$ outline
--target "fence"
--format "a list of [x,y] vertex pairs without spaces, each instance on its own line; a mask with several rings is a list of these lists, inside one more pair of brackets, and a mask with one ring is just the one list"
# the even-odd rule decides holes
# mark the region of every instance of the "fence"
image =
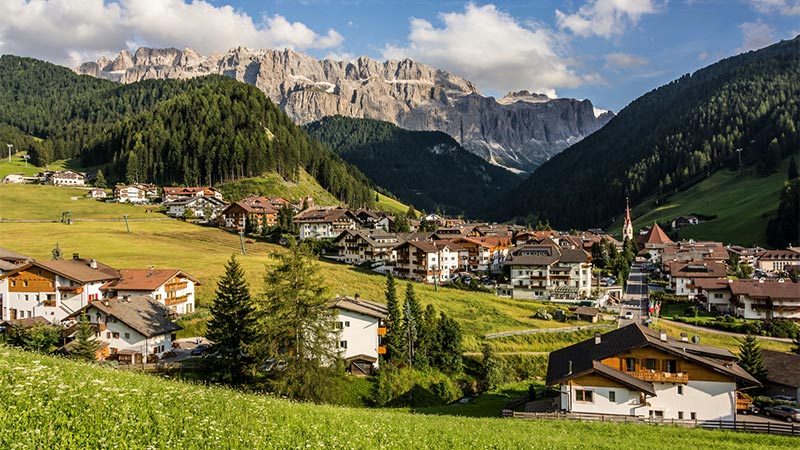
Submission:
[[484,336],[487,339],[492,339],[509,336],[531,334],[546,333],[569,332],[592,329],[614,328],[614,325],[604,324],[599,324],[595,325],[590,325],[575,327],[547,328],[533,329],[510,331],[488,334]]
[[190,369],[196,369],[200,368],[200,361],[180,361],[178,362],[165,362],[136,364],[120,364],[115,368],[122,370],[128,370],[148,372],[163,372]]
[[633,416],[557,412],[517,412],[505,408],[501,413],[501,418],[540,419],[552,419],[594,422],[629,423],[651,425],[666,425],[717,430],[740,431],[754,433],[762,433],[800,437],[800,425],[792,423],[740,421],[710,420],[711,421],[670,419],[656,419]]

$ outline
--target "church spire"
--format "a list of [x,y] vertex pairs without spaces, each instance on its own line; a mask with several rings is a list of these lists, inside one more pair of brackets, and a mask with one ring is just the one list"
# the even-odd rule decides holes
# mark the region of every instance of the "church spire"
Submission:
[[623,225],[623,239],[627,238],[632,241],[633,238],[633,227],[630,212],[629,202],[629,198],[626,196],[626,214],[625,219]]

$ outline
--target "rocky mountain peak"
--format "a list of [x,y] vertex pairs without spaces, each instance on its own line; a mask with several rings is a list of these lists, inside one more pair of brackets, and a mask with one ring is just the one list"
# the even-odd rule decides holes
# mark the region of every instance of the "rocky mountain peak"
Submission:
[[572,99],[551,99],[546,96],[526,91],[512,92],[499,100],[481,95],[477,86],[467,79],[411,59],[380,61],[364,56],[352,61],[319,60],[293,50],[250,49],[241,45],[223,54],[214,53],[205,58],[193,50],[140,48],[132,55],[124,49],[111,64],[105,59],[82,64],[75,72],[127,83],[156,78],[173,78],[182,79],[211,74],[221,74],[256,86],[295,121],[304,124],[337,114],[350,117],[384,120],[412,130],[438,130],[449,134],[467,149],[493,163],[517,171],[530,171],[560,151],[603,126],[613,115],[606,114],[596,117],[591,103]]

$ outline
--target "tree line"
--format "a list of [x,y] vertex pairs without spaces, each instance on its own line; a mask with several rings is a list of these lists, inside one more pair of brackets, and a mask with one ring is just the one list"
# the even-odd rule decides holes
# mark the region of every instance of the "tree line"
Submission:
[[506,208],[500,208],[504,216],[515,216],[524,223],[533,223],[539,218],[549,218],[557,227],[586,227],[606,223],[618,214],[627,196],[635,204],[651,196],[665,195],[695,182],[721,167],[738,168],[740,155],[743,166],[754,166],[763,174],[774,173],[783,158],[797,152],[800,135],[798,131],[800,120],[800,62],[797,38],[759,50],[728,58],[645,94],[626,107],[604,127],[550,160],[534,172],[513,195]]
[[100,167],[110,182],[149,182],[165,185],[210,185],[275,171],[289,181],[297,181],[301,167],[341,201],[355,207],[374,205],[371,182],[357,169],[311,138],[255,87],[221,76],[209,76],[186,80],[151,80],[125,85],[78,75],[65,68],[34,59],[5,55],[0,58],[0,121],[26,134],[43,139],[43,144],[25,142],[20,146],[29,151],[32,164],[43,166],[55,160],[76,158],[82,167]]

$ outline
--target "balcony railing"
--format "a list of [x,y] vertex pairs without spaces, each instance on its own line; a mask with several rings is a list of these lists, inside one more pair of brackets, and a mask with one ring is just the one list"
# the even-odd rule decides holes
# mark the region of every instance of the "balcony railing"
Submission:
[[188,287],[188,282],[184,281],[182,282],[176,282],[165,284],[165,290],[168,291],[175,291],[184,289]]
[[687,384],[689,380],[688,374],[686,373],[653,372],[647,371],[641,371],[637,372],[626,372],[627,374],[642,380],[650,382],[677,383]]
[[175,297],[167,297],[165,300],[165,304],[166,306],[170,306],[179,304],[183,303],[187,301],[189,296],[188,294],[184,295]]

